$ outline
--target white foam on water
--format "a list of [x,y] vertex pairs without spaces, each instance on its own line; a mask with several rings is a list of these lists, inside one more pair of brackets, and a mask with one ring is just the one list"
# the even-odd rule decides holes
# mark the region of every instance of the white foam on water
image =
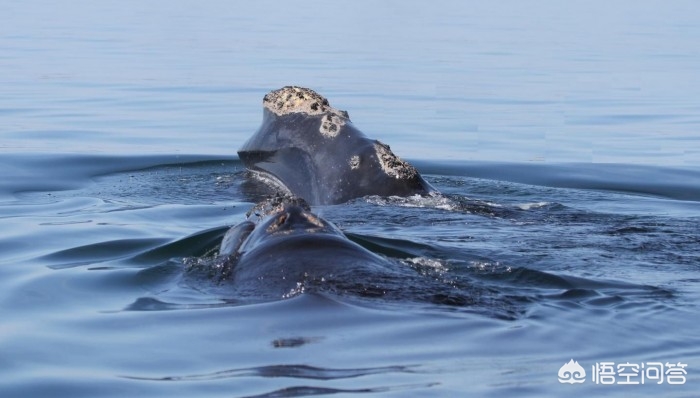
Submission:
[[516,205],[516,207],[522,210],[529,210],[541,208],[551,204],[551,202],[537,202],[533,203],[528,203],[520,204]]
[[406,197],[394,196],[383,197],[374,195],[365,197],[365,199],[368,203],[381,206],[394,206],[409,207],[432,208],[453,211],[457,210],[459,208],[459,204],[451,199],[438,193],[429,193],[426,197],[418,194]]

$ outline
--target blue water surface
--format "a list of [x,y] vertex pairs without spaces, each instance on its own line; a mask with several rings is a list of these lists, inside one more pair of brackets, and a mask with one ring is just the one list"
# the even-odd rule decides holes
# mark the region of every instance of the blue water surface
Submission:
[[[0,198],[0,396],[94,397],[99,396],[459,396],[696,396],[700,380],[699,278],[700,254],[700,71],[698,3],[689,1],[554,2],[319,2],[134,1],[72,2],[25,1],[0,3]],[[316,207],[313,211],[338,225],[350,239],[395,262],[401,277],[386,281],[356,279],[270,301],[242,297],[210,275],[211,255],[228,227],[242,221],[257,198],[235,153],[260,125],[262,97],[271,90],[290,84],[312,87],[350,115],[354,124],[369,136],[390,144],[395,153],[412,161],[441,195],[430,198],[362,198],[347,204]],[[655,380],[633,385],[595,383],[594,365],[599,363],[685,365],[684,384]],[[559,383],[559,369],[573,358],[588,373],[582,384]]]

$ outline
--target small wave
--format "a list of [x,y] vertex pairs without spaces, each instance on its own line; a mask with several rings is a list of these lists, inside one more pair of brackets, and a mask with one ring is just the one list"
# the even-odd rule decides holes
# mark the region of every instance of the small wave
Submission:
[[[563,274],[558,274],[522,267],[512,267],[497,263],[478,262],[471,264],[478,278],[484,283],[493,284],[490,289],[497,292],[496,296],[502,301],[537,302],[568,308],[572,306],[609,307],[659,305],[663,301],[673,298],[674,294],[667,289],[643,284],[637,284],[619,280],[587,278],[583,277]],[[520,292],[516,295],[511,295],[509,286],[516,287]]]
[[120,239],[90,244],[62,250],[40,257],[40,260],[49,262],[49,267],[53,269],[59,269],[70,268],[88,264],[94,265],[94,264],[128,258],[130,254],[136,257],[166,242],[164,239],[154,238],[142,238],[138,239]]
[[189,304],[168,302],[151,297],[140,297],[123,309],[123,311],[164,311],[179,310],[198,309],[217,308],[231,305],[228,303],[203,303]]
[[516,207],[522,210],[529,210],[536,209],[548,206],[552,203],[548,202],[535,202],[533,203],[528,203],[520,204],[516,205]]

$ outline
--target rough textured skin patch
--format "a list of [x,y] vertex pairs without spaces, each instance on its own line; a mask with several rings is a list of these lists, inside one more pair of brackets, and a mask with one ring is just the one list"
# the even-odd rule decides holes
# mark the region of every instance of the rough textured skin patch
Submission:
[[375,148],[377,158],[383,171],[388,175],[397,179],[402,179],[407,180],[415,178],[418,174],[417,170],[411,165],[398,157],[391,151],[389,146],[378,141],[376,141],[374,146]]
[[345,123],[345,119],[335,114],[328,113],[323,117],[321,126],[319,130],[322,135],[330,137],[335,137],[339,133],[340,129]]
[[314,115],[325,113],[330,107],[328,100],[311,89],[294,86],[286,86],[280,89],[272,91],[263,97],[263,105],[272,112],[280,116],[290,113],[299,112]]
[[246,213],[246,217],[249,218],[254,215],[260,218],[277,213],[282,212],[286,205],[292,205],[300,207],[306,211],[310,212],[310,206],[305,200],[289,193],[279,193],[258,203]]
[[351,157],[349,161],[349,165],[352,170],[355,170],[359,168],[360,164],[360,159],[358,155],[355,155]]
[[331,107],[327,99],[310,89],[296,86],[286,86],[280,89],[272,91],[263,97],[263,106],[270,111],[280,116],[292,113],[305,113],[309,115],[322,115],[322,122],[319,131],[324,137],[333,137],[337,136],[342,126],[349,121],[349,116],[347,112]]

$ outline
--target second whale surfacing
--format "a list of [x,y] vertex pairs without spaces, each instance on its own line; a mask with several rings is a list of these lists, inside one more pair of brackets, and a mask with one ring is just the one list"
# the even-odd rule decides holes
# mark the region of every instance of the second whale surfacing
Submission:
[[421,176],[413,166],[393,154],[388,145],[368,138],[350,122],[348,113],[331,107],[327,99],[310,89],[293,86],[287,86],[267,94],[263,100],[263,122],[257,132],[243,145],[238,154],[246,167],[273,179],[292,194],[302,198],[312,205],[339,204],[355,198],[371,195],[388,196],[407,196],[415,194],[426,194],[434,190]]
[[243,296],[277,299],[290,297],[309,289],[313,291],[330,287],[339,288],[344,285],[352,285],[358,278],[362,278],[363,292],[371,289],[378,279],[393,279],[396,275],[396,265],[386,258],[376,254],[351,241],[332,223],[312,213],[303,199],[283,196],[276,196],[256,205],[248,214],[254,213],[260,219],[255,222],[247,220],[231,228],[224,236],[219,251],[219,256],[225,260],[222,266],[223,277],[231,282]]

